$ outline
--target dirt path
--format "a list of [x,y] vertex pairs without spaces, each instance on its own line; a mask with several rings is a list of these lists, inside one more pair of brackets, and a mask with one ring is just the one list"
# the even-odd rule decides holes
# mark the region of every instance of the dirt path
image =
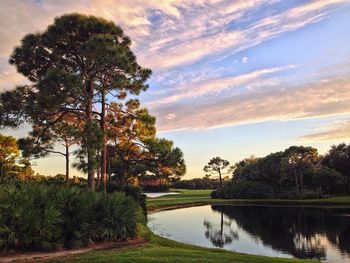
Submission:
[[132,248],[141,246],[148,242],[144,239],[137,239],[135,240],[131,240],[120,242],[110,242],[106,243],[96,244],[87,248],[67,250],[58,251],[50,252],[25,252],[21,253],[17,252],[14,254],[0,255],[0,262],[2,263],[15,262],[13,261],[19,262],[23,261],[30,262],[35,262],[45,260],[66,256],[80,254],[85,253],[90,251],[116,249]]

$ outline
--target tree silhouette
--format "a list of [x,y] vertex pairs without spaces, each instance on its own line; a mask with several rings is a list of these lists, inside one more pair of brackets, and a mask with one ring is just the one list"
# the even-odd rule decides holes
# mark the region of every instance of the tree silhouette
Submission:
[[222,159],[219,157],[214,157],[209,161],[207,165],[205,165],[203,169],[206,173],[213,174],[219,174],[220,186],[222,186],[222,178],[223,170],[228,167],[230,163],[226,160]]
[[[214,246],[222,248],[225,244],[227,244],[232,243],[233,239],[238,240],[239,238],[237,231],[233,231],[230,226],[231,226],[231,221],[225,221],[224,218],[224,213],[220,211],[220,229],[215,228],[215,224],[212,223],[206,220],[204,220],[203,224],[206,228],[205,235],[212,243]],[[225,225],[228,229],[224,229]]]

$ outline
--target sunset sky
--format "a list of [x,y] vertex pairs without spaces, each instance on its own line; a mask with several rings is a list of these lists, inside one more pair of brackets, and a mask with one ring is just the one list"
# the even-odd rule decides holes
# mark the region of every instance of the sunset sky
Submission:
[[[233,163],[253,154],[258,157],[296,145],[315,146],[322,154],[333,144],[350,141],[350,0],[321,0],[317,1],[291,0],[251,0],[143,0],[76,0],[72,1],[56,0],[4,0],[0,12],[0,92],[26,82],[8,62],[9,54],[25,34],[44,30],[59,15],[76,12],[101,16],[121,26],[133,41],[133,48],[140,64],[153,70],[153,75],[149,82],[150,89],[140,96],[141,103],[157,118],[158,136],[171,139],[184,151],[187,168],[186,178],[204,176],[203,167],[211,157],[219,156]],[[64,173],[64,158],[52,155],[36,162],[35,171],[44,174]],[[6,130],[0,132],[17,137],[25,136],[29,128],[25,124],[17,130]]]

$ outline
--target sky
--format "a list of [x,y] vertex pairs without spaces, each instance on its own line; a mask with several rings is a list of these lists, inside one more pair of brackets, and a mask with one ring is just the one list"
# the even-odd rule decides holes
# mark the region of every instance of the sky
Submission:
[[[183,150],[187,167],[186,179],[204,176],[203,167],[212,157],[219,156],[233,163],[252,155],[259,157],[284,149],[292,145],[315,146],[322,155],[335,143],[350,142],[350,0],[264,0],[146,0],[77,0],[73,1],[55,0],[3,0],[0,12],[0,91],[9,90],[27,81],[8,63],[9,54],[25,34],[44,30],[56,17],[66,13],[76,12],[101,16],[121,26],[133,41],[132,47],[141,65],[152,69],[153,73],[149,82],[150,88],[139,96],[142,104],[157,118],[158,136],[170,139]],[[44,159],[35,161],[34,171],[44,174],[64,173],[64,158],[53,154]],[[30,130],[24,125],[15,130],[2,130],[4,134],[22,137]]]

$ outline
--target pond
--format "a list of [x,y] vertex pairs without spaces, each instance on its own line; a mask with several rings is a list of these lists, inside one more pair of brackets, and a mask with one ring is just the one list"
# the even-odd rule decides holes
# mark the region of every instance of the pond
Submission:
[[162,211],[149,215],[148,225],[154,233],[167,238],[185,243],[208,247],[222,248],[233,251],[251,254],[279,257],[292,257],[317,259],[328,262],[350,262],[350,208],[323,208],[301,207],[253,206],[211,205],[193,207]]

